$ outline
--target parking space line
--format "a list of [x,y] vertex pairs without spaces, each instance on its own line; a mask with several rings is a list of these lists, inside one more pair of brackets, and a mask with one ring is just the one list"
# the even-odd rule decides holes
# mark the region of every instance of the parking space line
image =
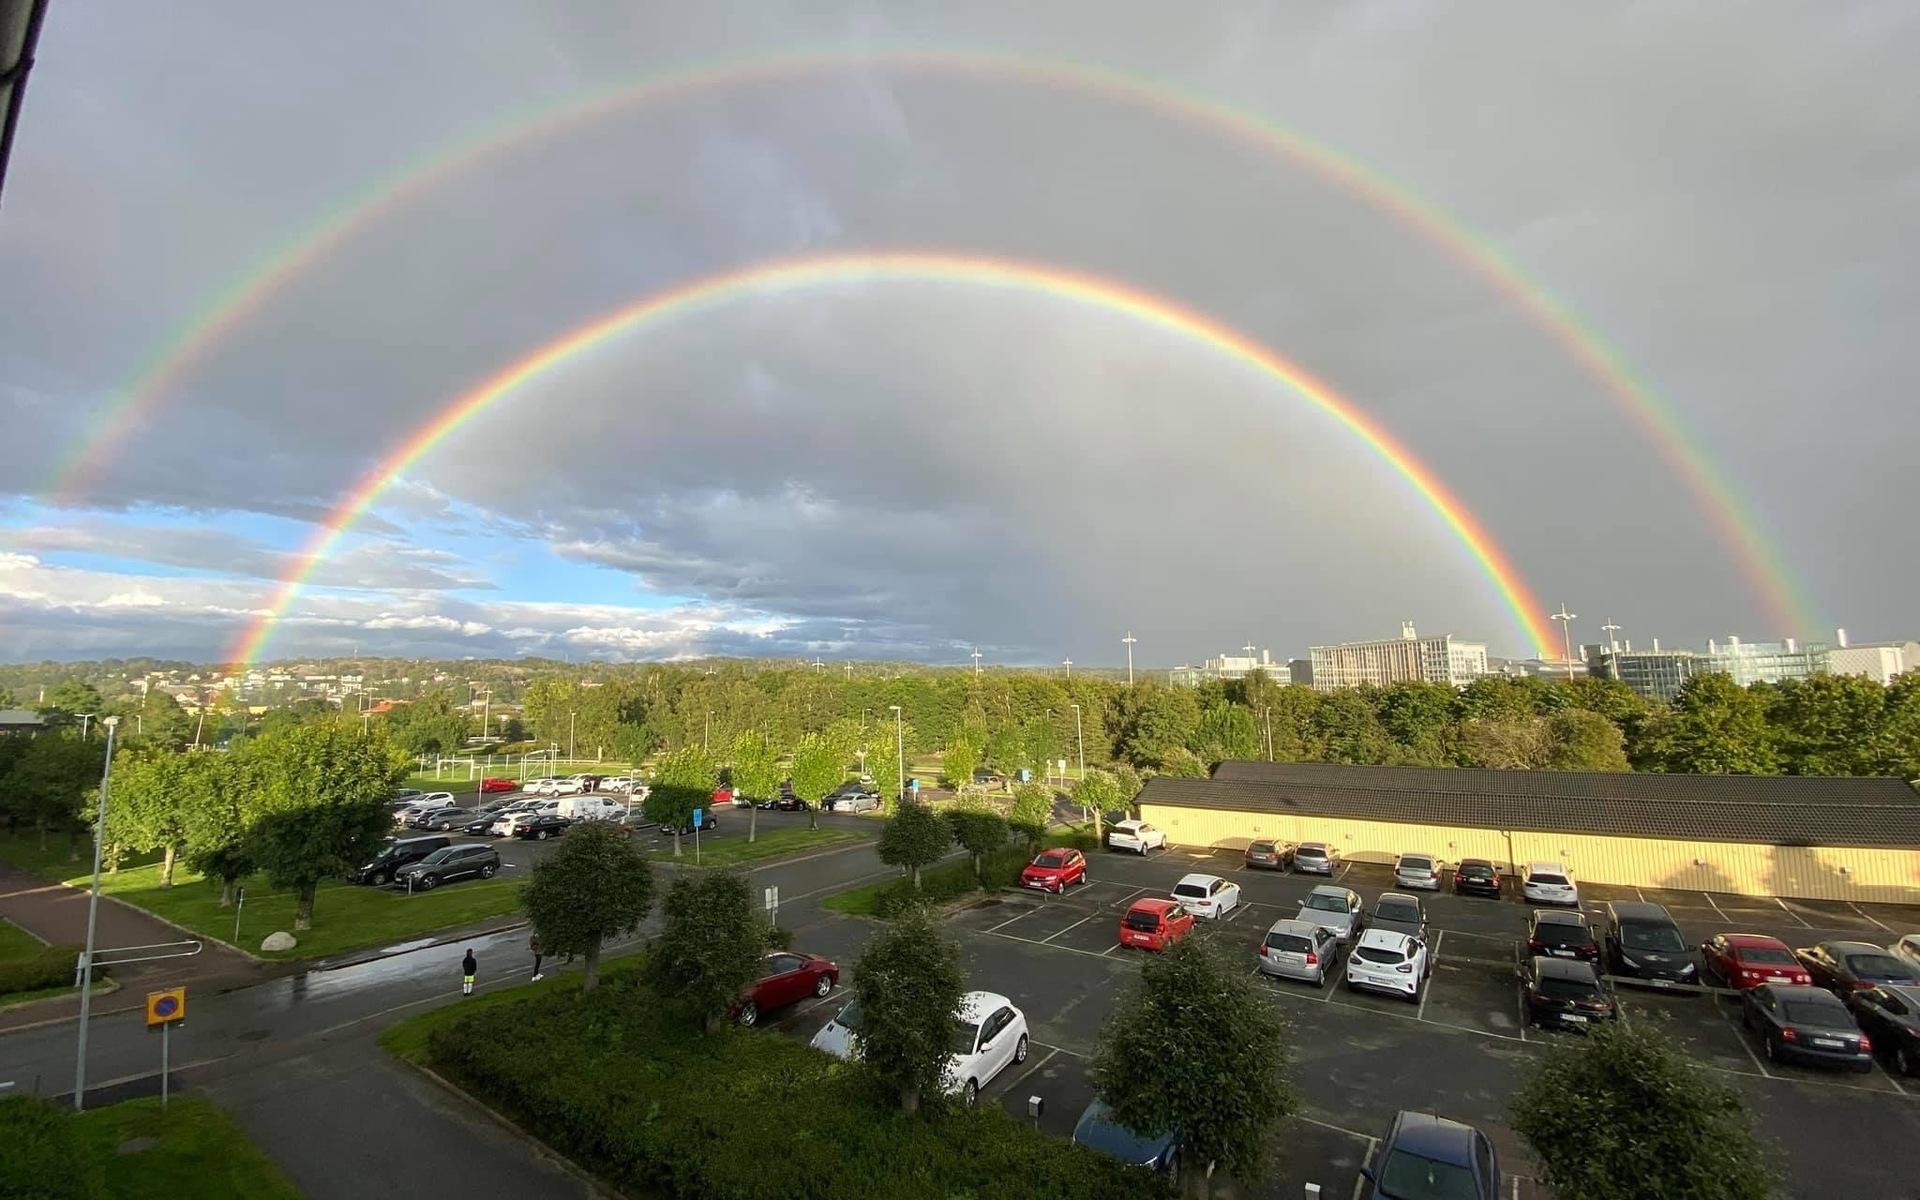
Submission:
[[1759,1071],[1762,1077],[1771,1079],[1776,1077],[1771,1074],[1748,1042],[1745,1029],[1738,1023],[1733,1021],[1718,1004],[1716,998],[1714,1005],[1716,1014],[1730,1025],[1743,1049]]
[[1038,911],[1038,909],[1027,909],[983,932],[994,933],[1000,929]]
[[[1518,1026],[1520,1039],[1523,1043],[1528,1041],[1527,1034],[1528,1021],[1526,1010],[1526,1000],[1524,992],[1518,992],[1516,1000],[1519,1021]],[[1623,1010],[1624,1006],[1616,1003],[1616,1008]]]
[[1344,878],[1348,871],[1350,871],[1352,863],[1344,863],[1339,874],[1335,876],[1332,882],[1337,882]]
[[1854,902],[1848,901],[1849,906],[1858,914],[1868,920],[1876,926],[1886,932],[1894,932],[1891,928],[1864,911]]
[[1634,889],[1636,896],[1641,902],[1645,901],[1644,893],[1637,885]]
[[[1002,1094],[1010,1093],[1022,1083],[1037,1072],[1062,1052],[1057,1048],[1050,1048],[1043,1057],[1009,1083]],[[1029,1045],[1038,1046],[1032,1040],[1029,1035]]]
[[1701,895],[1708,900],[1710,905],[1715,909],[1716,913],[1720,915],[1723,920],[1732,920],[1727,915],[1714,900],[1711,893],[1702,892]]
[[1042,939],[1041,944],[1050,943],[1053,939],[1082,925],[1100,915],[1096,912]]
[[1145,887],[1139,887],[1113,903],[1112,909],[1116,911],[1129,904],[1137,897],[1152,889]]
[[[1421,992],[1416,1015],[1418,1019],[1425,1021],[1424,1012],[1429,998],[1435,985],[1435,979],[1430,970],[1425,986]],[[1440,948],[1445,936],[1445,930],[1441,930],[1434,938],[1432,961],[1436,965],[1440,957]]]
[[1050,945],[1043,941],[1021,937],[1017,935],[1000,933],[989,930],[984,932],[989,935],[1037,946],[1043,946],[1049,949],[1069,952],[1091,957],[1103,957],[1114,948],[1110,947],[1108,951],[1098,952],[1085,951],[1072,946],[1060,945]]
[[1378,1142],[1378,1138],[1374,1136],[1329,1122],[1310,1117],[1302,1113],[1297,1112],[1292,1114],[1295,1119],[1331,1131],[1347,1135],[1368,1143],[1370,1147]]
[[1057,1054],[1062,1053],[1077,1059],[1083,1059],[1090,1056],[1064,1047],[1037,1042],[1029,1036],[1030,1045],[1053,1052]]
[[1811,928],[1811,924],[1785,904],[1784,900],[1779,897],[1774,897],[1776,904],[1785,912],[1800,924],[1804,928]]

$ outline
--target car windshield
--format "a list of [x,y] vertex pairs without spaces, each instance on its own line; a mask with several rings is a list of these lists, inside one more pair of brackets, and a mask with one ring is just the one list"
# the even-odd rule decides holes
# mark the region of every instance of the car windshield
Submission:
[[1379,1191],[1401,1200],[1479,1200],[1481,1194],[1469,1168],[1428,1159],[1405,1150],[1395,1149],[1388,1157],[1379,1174]]
[[1175,886],[1173,890],[1173,895],[1183,897],[1205,897],[1208,893],[1206,885],[1195,883],[1182,883]]
[[1157,913],[1141,910],[1128,911],[1123,921],[1127,928],[1144,932],[1153,932],[1159,928],[1159,917]]
[[1406,961],[1406,955],[1398,949],[1369,946],[1361,946],[1355,952],[1355,956],[1364,961],[1380,964],[1398,964]]
[[434,865],[445,861],[454,855],[453,847],[444,847],[433,852],[425,857],[422,861],[424,865]]
[[1413,871],[1431,871],[1433,866],[1432,860],[1428,858],[1415,856],[1401,858],[1400,865],[1402,870]]
[[1844,1027],[1852,1022],[1845,1010],[1836,1002],[1826,1002],[1800,999],[1786,1001],[1781,1004],[1782,1017],[1787,1023],[1819,1027]]
[[1325,848],[1317,845],[1302,845],[1295,850],[1296,857],[1315,858],[1323,858],[1327,855]]
[[1794,966],[1797,961],[1789,951],[1778,948],[1756,947],[1742,947],[1737,952],[1738,959],[1744,964]]
[[1401,922],[1419,922],[1421,915],[1420,905],[1415,901],[1383,899],[1376,904],[1375,915],[1377,919]]
[[857,1000],[846,1005],[834,1020],[840,1026],[850,1031],[858,1031],[860,1027],[862,1014]]
[[1590,945],[1593,939],[1589,930],[1584,926],[1565,924],[1554,922],[1542,922],[1537,927],[1535,937],[1546,945]]
[[1892,956],[1881,954],[1857,954],[1847,956],[1846,961],[1848,968],[1856,978],[1879,981],[1903,980],[1913,978],[1913,972]]
[[1310,910],[1343,914],[1349,911],[1345,897],[1325,894],[1310,894],[1305,901],[1303,907]]
[[1534,873],[1529,880],[1536,885],[1557,886],[1566,886],[1568,881],[1564,876],[1547,873]]
[[1592,983],[1579,979],[1555,975],[1542,975],[1537,982],[1535,990],[1548,997],[1559,999],[1584,999],[1597,995],[1597,989]]
[[1295,934],[1268,932],[1264,943],[1268,948],[1291,953],[1307,953],[1313,948],[1308,938]]
[[974,1050],[980,1026],[971,1023],[963,1022],[955,1032],[951,1045],[953,1053],[963,1055],[971,1054]]
[[1620,935],[1621,944],[1630,949],[1657,952],[1679,952],[1685,950],[1685,945],[1676,927],[1666,924],[1652,924],[1630,923],[1622,925]]
[[1457,870],[1457,874],[1470,878],[1491,878],[1494,873],[1493,868],[1489,866],[1470,864],[1460,866]]
[[1048,853],[1040,855],[1035,861],[1034,865],[1046,868],[1056,868],[1066,865],[1066,855],[1059,853]]
[[1248,853],[1261,854],[1271,854],[1274,849],[1274,843],[1262,841],[1251,842],[1248,848]]

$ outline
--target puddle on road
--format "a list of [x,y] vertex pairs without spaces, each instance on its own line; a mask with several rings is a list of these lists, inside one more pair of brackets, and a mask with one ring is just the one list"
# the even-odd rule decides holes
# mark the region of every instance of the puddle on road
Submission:
[[434,945],[437,939],[431,938],[422,938],[385,947],[377,952],[382,955],[388,955],[404,953]]

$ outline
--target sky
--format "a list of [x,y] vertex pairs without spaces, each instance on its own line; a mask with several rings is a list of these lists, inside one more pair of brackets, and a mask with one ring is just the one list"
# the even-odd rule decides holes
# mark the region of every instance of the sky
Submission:
[[[493,4],[484,22],[455,2],[301,6],[55,4],[46,22],[0,214],[0,658],[225,657],[272,611],[267,658],[346,653],[648,659],[733,655],[1041,664],[1120,664],[1129,630],[1143,665],[1396,635],[1403,620],[1523,657],[1535,648],[1488,573],[1406,479],[1324,409],[1218,348],[1099,303],[960,280],[848,275],[794,288],[750,287],[622,331],[516,387],[404,469],[280,606],[325,515],[437,413],[502,368],[593,319],[695,278],[794,256],[919,249],[1096,275],[1202,315],[1310,372],[1411,451],[1476,518],[1544,608],[1568,607],[1576,641],[1599,640],[1603,620],[1637,643],[1920,635],[1911,481],[1920,439],[1920,9],[1908,3],[1705,5],[1054,3]],[[1504,261],[1605,344],[1682,437],[1653,432],[1537,316],[1431,236],[1309,163],[1184,112],[1034,64],[1125,74],[1283,128],[1378,176]],[[301,263],[177,364],[185,332],[320,222],[489,131],[706,64],[731,64],[712,81],[527,134],[409,191]],[[1758,576],[1681,465],[1690,455],[1716,471],[1744,528],[1778,563]]]

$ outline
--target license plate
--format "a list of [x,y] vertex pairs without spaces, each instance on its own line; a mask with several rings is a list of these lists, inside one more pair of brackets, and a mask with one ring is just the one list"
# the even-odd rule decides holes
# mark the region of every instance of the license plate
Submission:
[[1577,1014],[1562,1014],[1562,1020],[1569,1023],[1578,1024],[1582,1025],[1587,1024],[1589,1019],[1586,1016]]
[[1657,988],[1670,988],[1674,986],[1673,982],[1668,980],[1655,978],[1649,981],[1651,985]]
[[1550,955],[1557,957],[1570,958],[1574,956],[1572,950],[1560,949],[1550,949]]
[[1812,1044],[1817,1047],[1829,1049],[1839,1049],[1844,1048],[1845,1044],[1842,1040],[1830,1038],[1822,1038],[1816,1037],[1812,1039]]

